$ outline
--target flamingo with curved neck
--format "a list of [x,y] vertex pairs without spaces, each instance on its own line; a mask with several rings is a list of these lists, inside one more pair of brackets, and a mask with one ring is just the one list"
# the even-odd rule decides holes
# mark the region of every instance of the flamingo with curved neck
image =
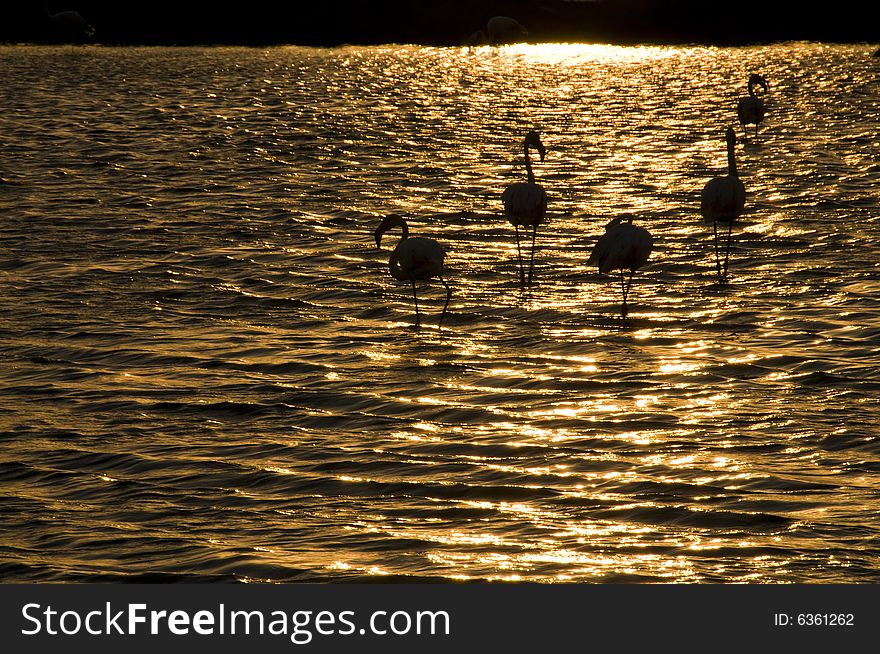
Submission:
[[506,188],[502,195],[506,218],[516,227],[517,249],[521,284],[526,284],[526,277],[522,257],[519,227],[532,227],[532,246],[528,277],[528,283],[532,282],[533,275],[536,233],[538,225],[544,221],[547,205],[547,194],[541,185],[536,183],[530,156],[530,148],[535,148],[538,152],[542,162],[545,158],[546,150],[537,131],[531,129],[524,139],[523,148],[527,178],[526,183],[515,183]]
[[43,12],[53,29],[61,36],[75,38],[92,38],[95,34],[95,30],[78,12],[69,10],[53,13],[49,8],[47,0],[42,1]]
[[436,240],[423,237],[409,237],[409,227],[401,215],[391,214],[384,218],[374,232],[374,236],[377,248],[381,248],[382,237],[388,230],[399,227],[402,232],[400,240],[389,258],[389,271],[394,280],[411,282],[416,313],[416,326],[420,326],[420,316],[416,288],[416,281],[424,281],[437,277],[447,290],[446,299],[438,325],[441,328],[450,301],[452,292],[450,286],[443,277],[443,264],[445,253],[442,247]]
[[749,96],[739,100],[737,107],[737,115],[740,122],[746,135],[746,125],[751,124],[755,124],[755,137],[757,137],[759,125],[764,119],[766,110],[764,99],[756,93],[756,88],[761,87],[764,95],[769,92],[769,85],[764,77],[753,72],[748,79],[748,88]]

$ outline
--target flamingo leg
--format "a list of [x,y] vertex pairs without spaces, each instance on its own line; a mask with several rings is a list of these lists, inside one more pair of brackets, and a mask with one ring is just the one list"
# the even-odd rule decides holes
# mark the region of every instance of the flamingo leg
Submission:
[[730,248],[731,240],[732,220],[728,224],[727,240],[724,264],[724,279],[726,280],[727,276],[729,260]]
[[718,241],[717,226],[717,221],[713,221],[714,244],[715,248],[716,262],[718,277],[720,283],[722,279],[722,276],[720,258]]
[[442,284],[445,286],[447,294],[446,299],[441,316],[439,321],[438,328],[442,327],[442,323],[447,311],[447,308],[451,299],[452,292],[451,288],[447,282],[443,278],[443,277],[438,275],[439,278]]
[[416,312],[416,327],[420,326],[420,317],[416,289],[416,283],[414,277],[412,280],[412,287],[414,299],[415,308]]
[[623,304],[621,310],[621,317],[626,318],[628,314],[627,302],[632,283],[634,272],[632,269],[626,282],[624,282],[624,272],[621,268],[621,281],[623,288]]
[[625,279],[625,273],[623,268],[620,268],[620,282],[622,295],[621,316],[623,318],[625,318],[627,314],[627,300],[628,288]]
[[534,263],[535,244],[537,225],[533,225],[532,244],[529,270],[528,281],[531,285],[532,281]]
[[516,233],[517,250],[518,256],[520,279],[521,285],[525,283],[525,278],[524,267],[522,259],[519,229],[519,224],[515,225]]

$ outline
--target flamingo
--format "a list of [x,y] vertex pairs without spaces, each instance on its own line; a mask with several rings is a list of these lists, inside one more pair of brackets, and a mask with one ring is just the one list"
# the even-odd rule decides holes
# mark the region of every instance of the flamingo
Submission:
[[[647,262],[653,247],[653,238],[647,229],[632,224],[633,216],[621,216],[613,219],[606,225],[605,232],[598,240],[588,260],[588,265],[597,265],[600,273],[606,274],[619,269],[623,301],[621,314],[627,316],[627,300],[632,283],[634,272]],[[628,279],[624,277],[626,269],[630,271]]]
[[436,240],[423,237],[409,238],[409,230],[406,222],[400,215],[390,214],[383,219],[374,233],[377,248],[381,248],[382,235],[391,228],[398,227],[402,229],[401,239],[390,256],[389,267],[391,276],[398,281],[411,281],[416,312],[416,326],[420,326],[420,317],[416,292],[416,281],[428,280],[437,277],[446,288],[447,296],[439,322],[438,327],[442,325],[452,293],[450,286],[443,278],[444,249]]
[[534,130],[530,130],[524,139],[523,146],[527,176],[527,182],[516,183],[507,187],[502,195],[506,217],[515,226],[521,285],[525,283],[525,275],[521,251],[519,227],[532,227],[532,247],[528,278],[528,282],[532,283],[535,247],[535,241],[537,226],[544,221],[547,205],[547,198],[546,193],[542,186],[536,183],[530,160],[529,150],[531,146],[538,150],[541,161],[544,161],[546,150],[540,139],[539,133]]
[[[713,220],[713,226],[716,260],[719,282],[726,281],[729,257],[732,224],[741,214],[744,208],[746,195],[743,183],[738,176],[734,149],[736,141],[736,137],[732,127],[728,127],[726,131],[728,166],[728,175],[724,177],[716,177],[708,181],[701,192],[701,214],[705,220]],[[728,225],[726,249],[723,270],[723,274],[720,260],[717,227],[717,222],[724,222]]]
[[761,86],[765,95],[769,90],[769,86],[765,78],[758,74],[754,73],[749,76],[748,85],[749,96],[739,100],[737,107],[737,112],[739,121],[743,127],[744,133],[746,133],[746,124],[755,124],[755,136],[757,137],[759,124],[763,121],[765,114],[765,104],[763,98],[757,95],[755,89],[757,86]]
[[63,11],[56,13],[52,13],[49,8],[47,0],[43,0],[43,6],[44,14],[50,22],[53,29],[61,36],[72,38],[81,38],[94,36],[95,30],[77,11]]
[[510,17],[504,16],[493,16],[487,22],[487,33],[489,37],[490,43],[494,45],[516,41],[518,38],[528,36],[528,32],[526,28],[516,20]]
[[486,45],[487,43],[487,37],[486,33],[482,30],[478,30],[471,34],[463,43],[463,45],[470,47]]

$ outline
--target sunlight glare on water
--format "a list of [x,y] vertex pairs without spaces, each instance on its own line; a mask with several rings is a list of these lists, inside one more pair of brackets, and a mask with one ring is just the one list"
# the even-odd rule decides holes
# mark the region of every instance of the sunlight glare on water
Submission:
[[[0,46],[3,119],[0,166],[0,273],[4,290],[0,363],[0,485],[4,498],[0,575],[5,580],[307,580],[427,578],[560,582],[846,582],[878,580],[880,334],[878,64],[867,47],[799,43],[745,48],[645,47],[563,44],[468,48],[383,47],[151,48]],[[725,131],[752,70],[770,81],[767,116],[758,137],[740,138],[735,150],[748,201],[733,233],[729,286],[716,285],[710,227],[699,218],[699,192],[710,177],[726,174]],[[415,330],[411,288],[387,274],[396,231],[377,250],[372,234],[382,215],[406,215],[412,233],[443,242],[453,297],[442,331],[436,327],[445,294],[437,282],[419,288],[424,328]],[[549,195],[548,220],[537,232],[536,285],[519,288],[513,227],[502,217],[501,192],[525,177],[521,139],[536,127],[549,151],[534,173]],[[620,282],[586,265],[590,251],[610,218],[627,213],[654,235],[653,256],[635,278],[628,318],[620,317]]]

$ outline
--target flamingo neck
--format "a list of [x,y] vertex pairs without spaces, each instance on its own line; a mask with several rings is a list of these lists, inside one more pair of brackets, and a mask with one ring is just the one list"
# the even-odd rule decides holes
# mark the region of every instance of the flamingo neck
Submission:
[[389,259],[389,269],[392,277],[398,280],[405,280],[407,277],[399,263],[399,257],[397,248],[394,249]]
[[729,176],[736,176],[738,175],[737,171],[735,154],[734,147],[734,143],[732,140],[728,140],[727,146],[728,164],[728,172]]
[[374,236],[377,247],[381,247],[381,241],[384,234],[390,229],[396,227],[400,227],[402,231],[401,242],[407,238],[409,230],[405,220],[399,215],[392,214],[385,217],[378,227],[375,229]]
[[531,164],[529,152],[529,148],[528,143],[524,143],[524,152],[525,164],[527,172],[527,179],[528,183],[533,184],[535,183],[535,178]]
[[402,217],[395,215],[389,217],[383,224],[382,233],[395,227],[400,227],[402,232],[400,240],[402,241],[408,238],[408,234],[409,232],[407,223]]
[[750,80],[748,84],[748,89],[750,96],[757,99],[758,97],[755,89],[756,89],[757,84],[751,80]]
[[[749,79],[748,86],[749,95],[763,103],[764,101],[764,97],[769,90],[766,81],[762,77],[759,76]],[[758,96],[757,91],[758,87],[760,87],[762,91],[762,95]]]

